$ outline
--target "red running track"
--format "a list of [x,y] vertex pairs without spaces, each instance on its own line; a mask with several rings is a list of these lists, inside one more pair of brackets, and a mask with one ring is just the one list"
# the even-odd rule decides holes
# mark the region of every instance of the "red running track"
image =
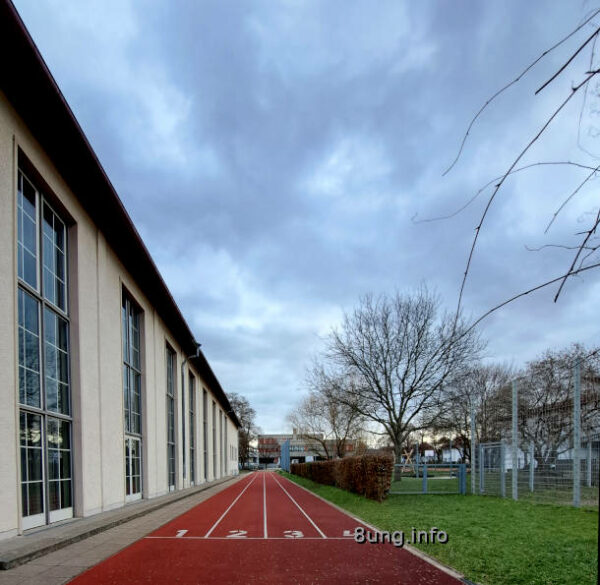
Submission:
[[406,550],[389,544],[359,544],[354,541],[353,532],[356,527],[365,525],[281,476],[270,472],[255,472],[120,552],[75,578],[71,583],[75,585],[197,584],[332,585],[368,584],[429,585],[463,585],[460,581]]

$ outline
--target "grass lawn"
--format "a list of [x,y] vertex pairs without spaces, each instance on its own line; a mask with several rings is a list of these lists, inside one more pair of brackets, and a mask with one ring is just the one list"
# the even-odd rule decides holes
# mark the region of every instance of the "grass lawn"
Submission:
[[[436,477],[429,477],[427,484],[429,493],[459,493],[459,480],[455,477],[442,476]],[[414,493],[412,492],[422,493],[423,485],[423,478],[409,477],[405,476],[400,479],[396,476],[395,481],[392,482],[390,491],[394,493]]]
[[415,545],[420,549],[462,573],[469,579],[483,585],[596,585],[598,558],[598,510],[580,509],[563,506],[542,505],[485,496],[435,495],[392,495],[381,504],[356,495],[282,472],[285,476],[382,530],[402,530],[408,536],[413,527],[418,530],[428,530],[434,526],[450,535],[447,544]]

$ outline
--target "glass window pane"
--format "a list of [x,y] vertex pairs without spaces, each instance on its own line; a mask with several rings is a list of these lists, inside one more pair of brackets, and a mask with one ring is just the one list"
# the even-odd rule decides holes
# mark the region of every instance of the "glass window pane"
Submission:
[[27,457],[28,467],[28,481],[42,481],[42,458],[41,449],[28,449]]
[[44,235],[48,236],[51,240],[53,244],[54,241],[54,215],[50,208],[46,205],[44,205],[43,218],[43,229]]
[[69,397],[70,395],[68,385],[58,382],[58,412],[66,415],[70,414],[70,404]]
[[59,351],[57,356],[58,360],[57,367],[57,379],[64,384],[68,384],[68,357],[67,353],[63,351]]
[[63,281],[56,279],[56,289],[55,293],[56,305],[64,311],[66,312],[67,309],[66,304],[66,287]]
[[48,449],[48,476],[50,480],[56,480],[60,478],[59,459],[59,451],[52,449]]
[[61,479],[71,479],[71,466],[70,451],[60,451],[60,471]]
[[65,226],[62,222],[46,204],[43,213],[43,232],[44,234],[42,242],[43,249],[44,281],[43,293],[45,298],[60,308],[66,310],[66,299],[65,290],[66,272],[65,249],[66,230]]
[[28,516],[28,495],[27,484],[23,483],[21,487],[22,495],[21,493],[22,501],[22,516]]
[[48,410],[69,414],[70,402],[68,382],[68,361],[67,345],[68,326],[67,321],[46,307],[44,313],[45,362],[46,406]]
[[34,288],[37,288],[37,229],[36,196],[35,190],[21,173],[19,176],[19,192],[17,198],[18,208],[17,215],[18,237],[18,276]]
[[44,273],[43,277],[44,291],[44,296],[50,303],[55,303],[55,294],[54,279],[52,274],[47,267],[44,267],[43,273]]
[[28,483],[29,511],[28,509],[29,515],[41,514],[43,511],[43,495],[42,482]]
[[48,376],[45,381],[46,389],[46,406],[48,410],[54,412],[58,412],[59,408],[58,399],[58,382]]
[[27,446],[32,447],[39,447],[41,444],[41,416],[27,413]]
[[22,207],[24,212],[31,217],[35,218],[35,190],[31,183],[21,174],[22,179],[21,182],[22,189],[21,193],[22,197],[21,201]]
[[65,258],[63,252],[55,247],[55,263],[56,275],[58,279],[63,282],[65,281]]
[[61,317],[56,316],[57,322],[57,341],[56,343],[57,347],[64,351],[68,351],[68,324],[66,320]]
[[27,445],[27,417],[26,413],[21,411],[20,414],[20,445]]
[[47,440],[49,448],[55,448],[55,449],[60,447],[59,422],[57,419],[52,418],[48,418],[47,423]]
[[65,480],[60,482],[61,488],[61,508],[68,508],[72,506],[72,499],[71,480]]
[[55,270],[55,263],[54,246],[52,237],[45,234],[42,241],[43,249],[43,265],[48,271],[51,278]]
[[66,228],[64,223],[55,215],[55,244],[58,250],[64,253],[65,249],[65,244]]
[[23,250],[23,272],[22,279],[27,283],[33,287],[37,289],[37,267],[36,260],[35,256],[26,250]]
[[71,423],[67,421],[60,421],[60,446],[62,449],[71,450],[70,431]]
[[56,319],[54,313],[46,308],[44,312],[44,336],[46,341],[54,345],[57,345],[57,324]]
[[35,372],[39,372],[39,336],[35,333],[28,331],[24,331],[25,338],[24,357],[24,366],[29,369]]
[[28,468],[27,461],[27,449],[22,447],[20,450],[21,458],[21,481],[27,481],[27,472]]
[[49,481],[49,508],[51,511],[60,509],[60,481]]
[[40,407],[40,378],[38,373],[28,370],[20,370],[24,371],[25,387],[25,397],[23,403],[31,406]]
[[128,341],[127,316],[126,307],[126,302],[124,298],[122,309],[122,338],[123,350],[122,348],[124,362],[129,362]]
[[25,248],[34,254],[36,249],[36,226],[34,221],[30,218],[23,214],[22,221],[22,226],[23,232],[22,237],[22,241]]
[[45,351],[45,373],[47,378],[57,379],[57,349],[52,345],[46,342]]
[[32,333],[39,334],[39,322],[38,307],[39,303],[32,296],[20,289],[19,293],[23,295],[23,300],[24,320],[22,321],[25,328]]

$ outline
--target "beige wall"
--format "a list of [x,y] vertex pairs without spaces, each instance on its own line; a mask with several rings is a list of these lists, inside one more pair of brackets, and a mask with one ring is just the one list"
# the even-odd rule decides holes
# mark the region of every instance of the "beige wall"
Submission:
[[16,301],[15,286],[16,263],[15,259],[16,223],[15,176],[14,156],[15,148],[10,127],[10,113],[0,92],[0,275],[0,348],[0,371],[2,375],[2,384],[0,384],[0,443],[6,447],[0,460],[0,534],[11,535],[16,531],[18,515],[18,502],[17,498],[18,476],[17,415],[16,406],[17,372]]
[[[124,505],[124,440],[122,395],[121,294],[124,286],[142,310],[142,415],[143,437],[143,497],[151,498],[167,492],[166,414],[166,342],[177,352],[176,380],[177,490],[190,485],[189,469],[184,483],[182,444],[182,398],[186,405],[185,413],[188,417],[188,363],[185,375],[185,395],[181,396],[181,364],[185,357],[179,345],[146,297],[124,268],[118,258],[0,91],[0,274],[0,371],[4,383],[0,387],[0,442],[4,447],[0,467],[0,537],[13,534],[19,530],[20,495],[17,416],[17,329],[16,306],[17,289],[16,266],[16,199],[17,147],[21,148],[73,220],[68,232],[69,254],[69,309],[71,324],[71,391],[73,407],[73,458],[75,515],[85,516]],[[196,485],[204,479],[203,457],[202,389],[209,390],[208,436],[209,479],[212,479],[212,395],[210,388],[195,371],[196,381]],[[237,447],[237,430],[229,419],[228,443]],[[230,461],[228,444],[225,448],[228,463],[226,473],[237,474],[237,463]],[[186,419],[186,451],[189,460],[189,423]]]

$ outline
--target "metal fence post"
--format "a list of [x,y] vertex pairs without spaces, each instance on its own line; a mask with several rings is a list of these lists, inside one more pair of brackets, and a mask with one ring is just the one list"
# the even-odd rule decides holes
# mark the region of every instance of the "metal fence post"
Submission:
[[530,492],[534,492],[534,471],[535,467],[534,456],[534,443],[530,441],[529,450],[529,488]]
[[516,381],[512,381],[512,386],[512,497],[514,500],[518,500],[518,390]]
[[574,367],[574,385],[573,408],[573,506],[578,507],[580,506],[580,421],[580,411],[581,407],[580,400],[581,393],[580,382],[580,364],[578,361]]
[[587,470],[586,468],[587,474],[586,483],[587,487],[592,487],[592,442],[591,437],[588,436],[587,445],[587,457],[586,464]]
[[471,455],[470,460],[471,472],[471,493],[474,494],[476,493],[476,451],[477,447],[476,442],[475,411],[475,406],[473,403],[471,406],[471,431],[470,429],[471,437],[470,436],[471,444],[470,451]]
[[500,493],[501,497],[506,497],[506,445],[503,439],[500,444]]
[[459,493],[462,495],[466,495],[467,491],[466,472],[466,464],[460,464],[459,467]]
[[428,489],[427,482],[427,464],[423,464],[422,479],[422,491],[423,495],[428,493],[427,487]]
[[484,449],[483,445],[479,445],[479,492],[480,494],[484,493],[484,469],[485,465],[484,456]]
[[416,467],[416,478],[420,477],[419,476],[419,472],[420,456],[418,443],[415,443],[415,447],[416,453],[415,457]]

